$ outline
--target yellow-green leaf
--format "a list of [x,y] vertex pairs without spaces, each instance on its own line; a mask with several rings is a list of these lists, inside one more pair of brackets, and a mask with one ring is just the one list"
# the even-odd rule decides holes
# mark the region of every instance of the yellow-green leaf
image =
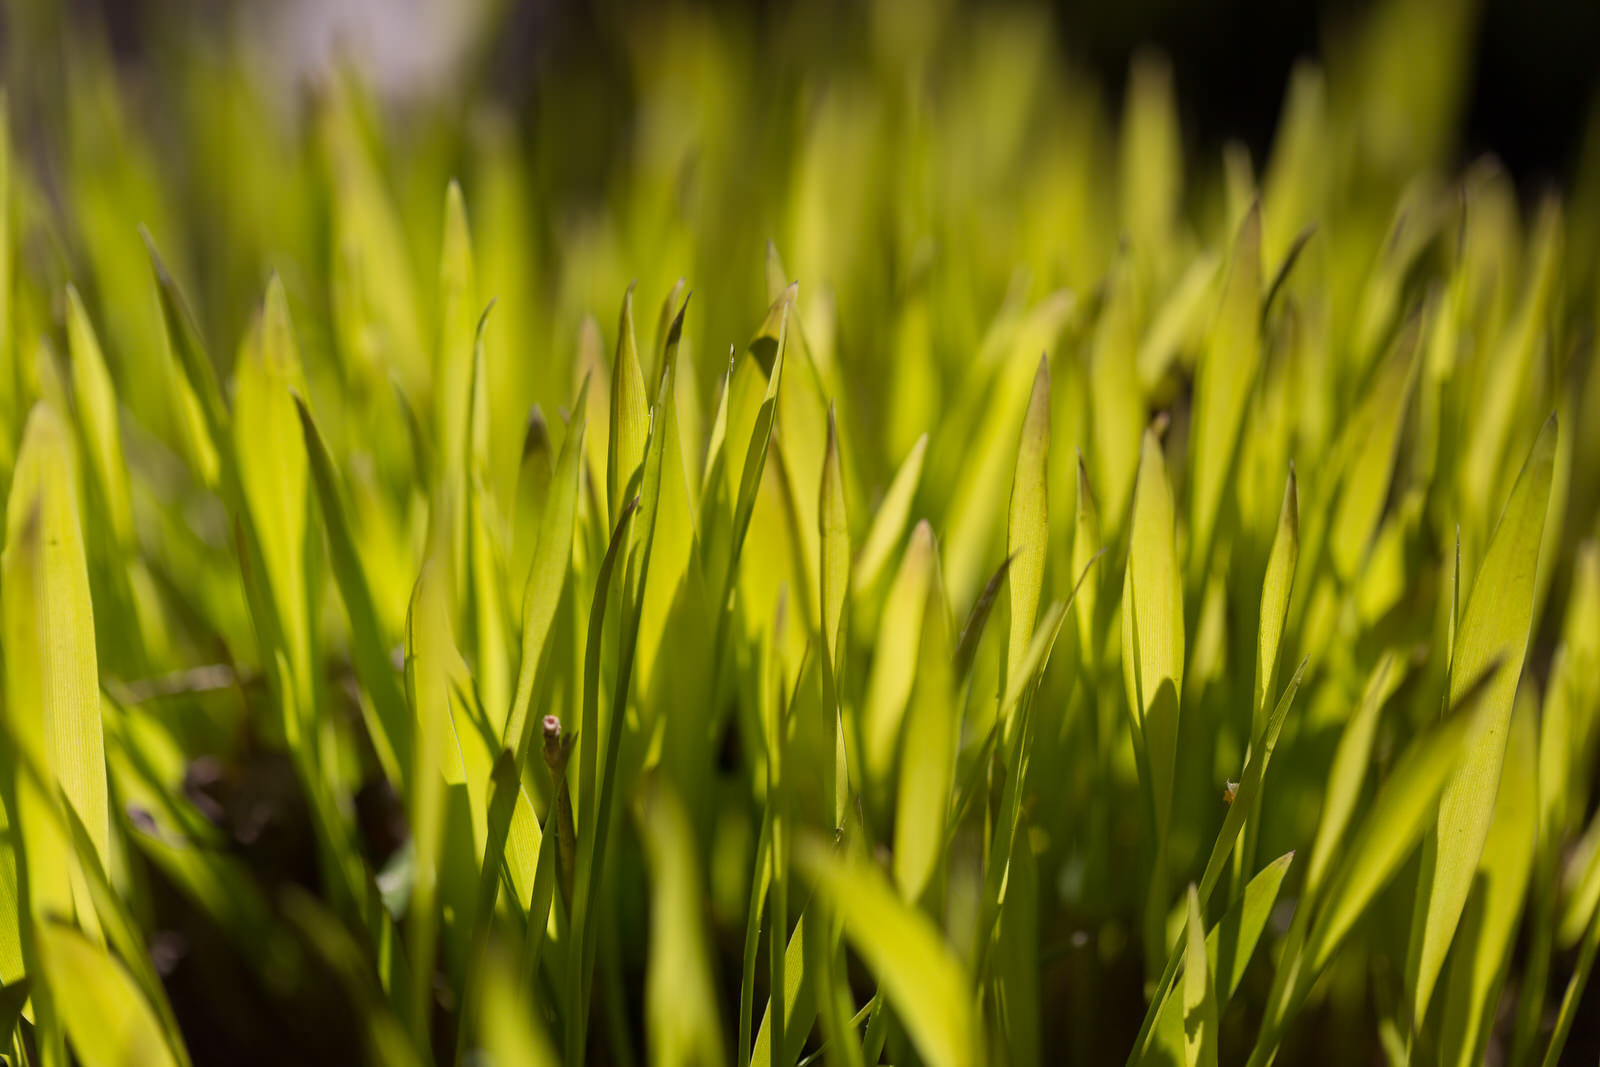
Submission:
[[1336,571],[1346,584],[1356,579],[1378,525],[1389,490],[1390,477],[1396,461],[1400,437],[1418,361],[1420,322],[1413,318],[1396,343],[1396,349],[1378,375],[1354,425],[1361,427],[1355,458],[1344,483],[1329,535],[1329,545]]
[[633,312],[633,290],[631,286],[625,295],[620,315],[617,347],[611,375],[607,488],[609,515],[619,515],[624,501],[624,494],[637,491],[628,487],[643,463],[650,422],[649,401],[639,361]]
[[1465,1067],[1482,1062],[1501,988],[1505,980],[1531,874],[1538,835],[1538,744],[1536,736],[1537,701],[1531,687],[1520,688],[1510,728],[1503,774],[1495,801],[1492,821],[1475,876],[1474,886],[1462,922],[1462,941],[1451,959],[1441,1031],[1441,1063]]
[[66,425],[55,410],[42,402],[29,415],[14,471],[6,513],[6,544],[0,592],[3,601],[7,726],[19,766],[16,788],[17,810],[10,812],[22,834],[33,912],[37,915],[55,909],[70,915],[72,895],[63,881],[50,888],[44,883],[71,868],[70,843],[42,822],[60,791],[85,826],[101,865],[110,864],[110,819],[92,603],[78,506],[76,465]]
[[1208,1067],[1217,1063],[1217,1004],[1214,981],[1208,959],[1204,921],[1196,889],[1191,883],[1187,891],[1188,928],[1183,997],[1184,1053],[1186,1067]]
[[854,564],[853,579],[857,588],[866,589],[874,585],[904,533],[921,476],[929,437],[924,433],[917,440],[896,472],[878,507]]
[[923,608],[914,684],[905,716],[897,795],[893,863],[895,881],[906,900],[922,903],[931,891],[943,851],[960,730],[960,707],[955,694],[950,616],[935,552],[929,554],[932,562]]
[[901,564],[888,593],[880,619],[873,663],[861,714],[866,779],[880,787],[887,786],[901,734],[902,721],[915,678],[923,616],[934,564],[935,545],[931,527],[924,520],[915,527]]
[[705,920],[704,893],[692,826],[672,787],[657,782],[645,795],[638,811],[652,880],[650,937],[645,984],[646,1024],[651,1062],[666,1065],[709,1067],[724,1062],[722,1032]]
[[88,452],[89,462],[114,543],[129,547],[133,538],[131,500],[119,429],[117,397],[93,328],[76,289],[69,284],[66,290],[68,310],[68,339],[74,395]]
[[1490,663],[1502,663],[1484,698],[1488,716],[1486,726],[1440,799],[1436,831],[1426,842],[1408,965],[1409,983],[1417,1018],[1424,1014],[1471,886],[1493,815],[1496,791],[1501,775],[1516,690],[1531,629],[1535,578],[1553,470],[1558,425],[1551,415],[1532,448],[1499,521],[1465,607],[1451,660],[1450,699],[1454,701]]
[[1255,713],[1253,733],[1258,733],[1264,724],[1278,667],[1280,650],[1299,553],[1299,512],[1296,477],[1291,465],[1277,530],[1268,559],[1261,600],[1255,692]]
[[[1031,390],[1019,442],[1009,508],[1007,551],[1012,563],[1008,573],[1010,621],[1006,661],[1007,676],[1016,672],[1033,637],[1048,551],[1047,465],[1050,434],[1050,377],[1048,359],[1041,357]],[[1013,728],[1009,719],[1005,727],[1008,738]]]
[[877,978],[922,1060],[934,1067],[964,1067],[978,1062],[982,1047],[980,1023],[971,995],[969,978],[944,942],[936,926],[912,906],[901,901],[880,872],[861,857],[837,853],[817,838],[803,837],[795,842],[794,862],[828,908],[841,922],[846,937]]
[[1131,540],[1122,596],[1122,656],[1127,698],[1145,754],[1159,837],[1164,835],[1171,800],[1177,741],[1177,694],[1181,694],[1185,647],[1181,573],[1177,559],[1173,495],[1161,446],[1153,430],[1145,430],[1132,516]]
[[159,1020],[124,967],[103,946],[97,946],[76,931],[56,923],[45,922],[36,927],[34,934],[46,978],[51,988],[51,1004],[58,1011],[71,1046],[84,1067],[161,1067],[178,1065]]
[[1212,332],[1197,368],[1192,436],[1191,571],[1197,574],[1204,566],[1213,541],[1224,488],[1231,480],[1240,428],[1262,351],[1260,327],[1262,291],[1260,256],[1260,204],[1253,204],[1240,224],[1223,289],[1221,303]]

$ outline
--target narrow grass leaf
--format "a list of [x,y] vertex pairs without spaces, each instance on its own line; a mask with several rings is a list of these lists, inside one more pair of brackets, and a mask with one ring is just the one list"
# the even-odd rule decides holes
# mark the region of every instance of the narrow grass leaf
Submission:
[[1408,982],[1416,1018],[1424,1015],[1470,888],[1492,819],[1496,792],[1501,775],[1515,695],[1531,627],[1535,577],[1553,471],[1557,426],[1552,415],[1534,444],[1493,535],[1464,610],[1451,661],[1450,701],[1454,703],[1490,662],[1502,664],[1483,701],[1489,715],[1485,727],[1440,800],[1436,831],[1427,842],[1408,962]]
[[178,1064],[157,1016],[124,967],[102,946],[96,945],[70,927],[45,921],[34,932],[45,977],[51,986],[52,1000],[78,1060],[86,1067],[122,1067],[129,1064],[151,1067]]
[[646,1024],[651,1062],[676,1067],[711,1067],[724,1062],[722,1034],[704,916],[704,894],[692,827],[681,803],[665,783],[657,783],[645,795],[638,809],[651,874],[653,891],[645,998]]
[[[1050,433],[1050,376],[1048,358],[1041,358],[1032,386],[1020,436],[1008,514],[1007,551],[1012,564],[1007,574],[1010,610],[1006,664],[1007,676],[1015,673],[1033,637],[1048,551],[1048,521],[1047,480]],[[1012,734],[1012,720],[1005,720],[1006,738]]]
[[873,517],[854,563],[852,584],[861,589],[873,588],[904,534],[921,477],[928,444],[928,434],[922,434],[917,440],[898,468]]
[[1241,222],[1233,246],[1217,317],[1197,369],[1194,411],[1191,520],[1191,575],[1197,577],[1203,570],[1212,545],[1224,489],[1231,479],[1239,431],[1262,352],[1261,327],[1262,273],[1260,259],[1260,205],[1254,202]]
[[1191,884],[1187,892],[1188,928],[1183,997],[1184,1057],[1186,1067],[1211,1067],[1217,1063],[1217,1020],[1218,1012],[1215,986],[1208,958],[1204,922],[1196,888]]
[[962,967],[946,947],[932,922],[898,897],[882,874],[862,859],[837,853],[815,837],[801,837],[795,842],[794,857],[797,866],[830,910],[838,916],[848,939],[878,979],[920,1057],[932,1067],[959,1067],[976,1063],[982,1047],[979,1023]]

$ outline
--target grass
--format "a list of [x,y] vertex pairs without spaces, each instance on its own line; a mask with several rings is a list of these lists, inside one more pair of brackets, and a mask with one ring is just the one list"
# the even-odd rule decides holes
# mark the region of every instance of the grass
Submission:
[[[642,13],[608,24],[627,87],[548,75],[532,117],[499,111],[485,76],[396,109],[349,68],[284,106],[229,29],[160,29],[164,62],[119,67],[98,30],[42,10],[19,20],[0,119],[0,639],[4,676],[0,780],[0,1055],[13,1064],[255,1062],[670,1064],[1476,1062],[1549,1065],[1594,1046],[1585,991],[1600,940],[1600,831],[1592,780],[1600,709],[1600,376],[1595,367],[1600,151],[1560,197],[1526,198],[1490,159],[1451,169],[1467,32],[1434,32],[1434,4],[1389,0],[1291,83],[1271,151],[1185,152],[1172,79],[1157,58],[1136,61],[1120,114],[1050,50],[1039,18],[884,3],[842,16],[840,49],[809,19]],[[628,117],[602,129],[579,105],[592,90]]]

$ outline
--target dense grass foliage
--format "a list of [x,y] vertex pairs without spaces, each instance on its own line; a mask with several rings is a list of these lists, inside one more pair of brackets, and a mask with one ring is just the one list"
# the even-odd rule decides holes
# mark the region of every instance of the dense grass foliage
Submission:
[[1157,58],[1138,61],[1116,106],[1059,61],[1041,20],[885,0],[826,19],[640,14],[615,25],[624,107],[590,108],[580,62],[542,72],[530,112],[505,112],[476,80],[403,103],[371,96],[351,70],[290,95],[254,73],[246,38],[169,26],[159,53],[119,67],[99,32],[33,6],[17,19],[0,126],[0,655],[0,1029],[11,1064],[231,1062],[841,1064],[1378,1062],[1553,1064],[1584,1039],[1582,995],[1600,942],[1600,829],[1592,787],[1600,700],[1600,377],[1595,364],[1600,158],[1560,197],[1523,197],[1491,160],[1453,169],[1467,24],[1437,0],[1390,0],[1291,80],[1270,154],[1185,152],[1175,88]]

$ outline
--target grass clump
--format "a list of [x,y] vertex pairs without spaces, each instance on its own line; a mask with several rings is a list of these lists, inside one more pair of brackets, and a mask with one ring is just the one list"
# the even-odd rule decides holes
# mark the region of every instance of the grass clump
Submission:
[[1296,70],[1271,151],[1186,155],[1166,68],[1138,61],[1119,117],[1048,50],[1037,19],[881,2],[844,19],[855,49],[832,49],[805,15],[760,25],[650,12],[612,27],[630,70],[620,126],[600,130],[574,105],[586,89],[552,76],[526,122],[497,110],[486,85],[385,106],[347,69],[285,108],[227,28],[166,33],[163,63],[120,68],[93,29],[44,13],[18,23],[39,58],[15,65],[0,128],[0,493],[6,501],[0,592],[4,743],[0,748],[0,1029],[10,1063],[382,1062],[770,1064],[1359,1061],[1555,1063],[1577,1039],[1600,930],[1593,773],[1600,700],[1600,379],[1593,362],[1600,167],[1529,208],[1491,160],[1451,171],[1464,28],[1419,0],[1390,0],[1321,68]]

